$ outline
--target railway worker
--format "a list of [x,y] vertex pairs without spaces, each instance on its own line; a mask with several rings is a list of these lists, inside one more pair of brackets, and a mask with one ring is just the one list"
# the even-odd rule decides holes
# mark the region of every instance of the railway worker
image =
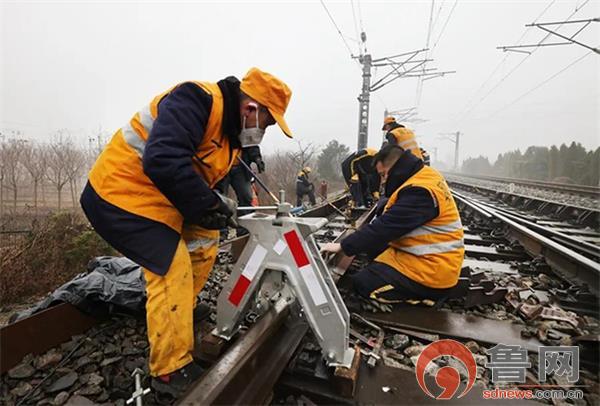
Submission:
[[396,122],[395,117],[389,116],[384,119],[382,130],[387,132],[385,137],[387,142],[392,145],[397,145],[406,150],[410,150],[414,155],[420,159],[423,159],[421,151],[416,141],[414,132],[403,125]]
[[393,303],[408,299],[442,299],[458,281],[464,257],[463,230],[458,210],[443,176],[433,168],[427,166],[411,153],[393,145],[387,145],[374,158],[377,170],[385,181],[386,194],[389,198],[382,215],[369,224],[349,236],[340,243],[325,244],[322,251],[337,252],[341,251],[350,256],[366,252],[374,261],[352,276],[354,289],[363,297],[387,303]]
[[311,167],[306,166],[299,172],[296,181],[296,206],[301,206],[304,196],[308,194],[309,200],[311,205],[316,205],[316,200],[314,190],[314,185],[309,179],[309,175],[312,171]]
[[94,229],[117,250],[143,267],[147,297],[146,310],[148,337],[150,345],[149,364],[153,387],[156,391],[177,396],[202,373],[202,368],[193,362],[194,320],[208,315],[207,309],[195,308],[197,296],[203,287],[213,266],[218,249],[219,230],[229,223],[236,209],[235,202],[214,191],[215,184],[227,174],[241,149],[261,143],[267,127],[276,123],[290,139],[291,133],[283,117],[292,93],[285,83],[268,73],[252,67],[241,81],[231,76],[216,83],[190,81],[179,84],[157,96],[115,133],[93,166],[81,198],[82,207]]
[[346,183],[347,184],[356,207],[361,207],[370,206],[378,197],[380,182],[380,178],[373,165],[373,158],[377,152],[374,148],[365,148],[357,151],[349,155],[341,164],[342,174]]
[[[253,190],[252,188],[253,174],[249,171],[236,159],[228,175],[218,183],[217,188],[220,192],[227,195],[230,185],[233,189],[236,196],[238,205],[245,207],[251,206],[253,201]],[[242,149],[240,157],[249,167],[254,163],[258,172],[263,173],[265,169],[265,165],[258,145],[253,145]],[[237,227],[237,236],[248,234],[248,231],[242,227]],[[252,210],[240,210],[237,214],[241,216],[252,212]]]
[[319,187],[319,193],[322,202],[327,200],[328,194],[328,185],[327,181],[323,179]]

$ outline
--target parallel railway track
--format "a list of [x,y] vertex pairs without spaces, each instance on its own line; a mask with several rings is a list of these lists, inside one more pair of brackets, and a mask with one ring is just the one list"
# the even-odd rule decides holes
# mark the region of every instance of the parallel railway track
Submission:
[[548,181],[544,181],[527,179],[509,178],[481,175],[476,175],[450,172],[449,175],[455,176],[461,178],[466,178],[484,180],[508,184],[521,185],[546,190],[553,190],[575,195],[589,196],[595,198],[600,198],[600,187],[594,186],[574,184],[560,183]]

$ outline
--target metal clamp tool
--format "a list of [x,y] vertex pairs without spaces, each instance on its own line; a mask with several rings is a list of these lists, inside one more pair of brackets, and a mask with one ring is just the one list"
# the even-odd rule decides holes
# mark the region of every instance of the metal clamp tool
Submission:
[[325,264],[319,253],[319,249],[311,235],[329,222],[324,218],[299,218],[290,216],[291,205],[281,198],[282,203],[278,204],[276,214],[252,213],[239,218],[239,223],[249,231],[250,237],[218,299],[217,312],[217,325],[213,334],[228,340],[236,334],[248,310],[263,313],[271,307],[297,302],[302,308],[303,313],[321,346],[324,358],[328,366],[350,366],[355,352],[349,348],[349,314]]

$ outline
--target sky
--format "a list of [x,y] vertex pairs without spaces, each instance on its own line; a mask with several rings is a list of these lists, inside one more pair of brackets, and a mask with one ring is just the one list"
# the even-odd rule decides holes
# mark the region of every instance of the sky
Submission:
[[[286,116],[296,140],[288,140],[277,127],[269,128],[262,147],[265,152],[298,148],[296,142],[321,146],[334,139],[355,149],[357,144],[359,93],[362,85],[361,68],[348,49],[358,56],[358,32],[365,30],[367,51],[374,59],[425,48],[432,14],[428,68],[457,72],[423,82],[417,117],[427,121],[405,123],[416,131],[419,143],[432,152],[437,149],[439,160],[453,161],[454,144],[442,134],[460,131],[460,158],[482,155],[494,160],[498,153],[528,146],[580,142],[588,149],[600,146],[600,56],[579,45],[548,46],[531,49],[531,54],[500,51],[498,45],[537,44],[546,35],[539,27],[526,28],[524,24],[595,18],[600,16],[600,0],[482,1],[442,0],[433,1],[323,1],[345,39],[341,37],[320,1],[106,2],[0,2],[0,132],[9,135],[16,131],[31,139],[47,140],[61,128],[84,141],[100,131],[110,135],[156,95],[179,82],[188,80],[217,81],[231,74],[240,78],[254,65],[279,77],[291,87],[293,94]],[[382,139],[381,126],[385,110],[393,111],[417,106],[418,78],[401,78],[371,94],[369,145],[378,148]],[[575,38],[594,48],[600,46],[600,23],[592,23]],[[581,27],[581,23],[561,26],[558,32],[570,35]],[[384,67],[373,71],[373,81],[385,75]]]

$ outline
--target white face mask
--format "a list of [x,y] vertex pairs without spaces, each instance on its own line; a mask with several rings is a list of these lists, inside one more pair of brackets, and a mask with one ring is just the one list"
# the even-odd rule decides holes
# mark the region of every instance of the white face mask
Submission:
[[246,124],[246,116],[243,117],[242,129],[239,135],[239,138],[242,148],[248,148],[246,147],[256,146],[260,144],[263,138],[265,133],[265,129],[259,128],[258,111],[258,106],[256,109],[256,127],[250,128],[245,128]]

